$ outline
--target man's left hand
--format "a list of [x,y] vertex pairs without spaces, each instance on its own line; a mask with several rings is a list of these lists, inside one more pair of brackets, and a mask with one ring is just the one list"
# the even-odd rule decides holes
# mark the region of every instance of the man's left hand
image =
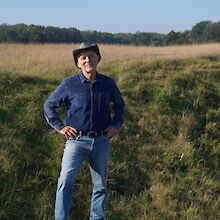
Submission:
[[119,133],[119,128],[113,127],[111,126],[106,129],[107,133],[106,136],[109,140],[110,139],[115,136]]

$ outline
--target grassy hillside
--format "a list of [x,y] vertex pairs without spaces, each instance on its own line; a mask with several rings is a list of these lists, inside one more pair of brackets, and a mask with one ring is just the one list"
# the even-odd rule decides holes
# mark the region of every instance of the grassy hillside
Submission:
[[[112,141],[112,149],[109,167],[108,187],[109,189],[106,220],[133,220],[212,219],[220,219],[220,189],[219,185],[220,149],[220,59],[216,55],[202,58],[188,59],[175,59],[148,61],[142,60],[118,62],[105,62],[100,67],[100,72],[109,74],[115,78],[121,90],[126,102],[126,108],[125,123],[119,136]],[[59,75],[54,73],[52,69],[43,74],[31,73],[2,68],[0,75],[0,219],[53,219],[54,198],[64,144],[64,139],[51,131],[42,114],[42,106],[45,100],[57,86],[62,78],[73,73],[71,69],[59,69]],[[77,177],[77,181],[75,186],[74,203],[71,213],[72,219],[80,220],[88,219],[91,192],[92,188],[89,170],[86,163]],[[39,71],[45,67],[38,66]]]

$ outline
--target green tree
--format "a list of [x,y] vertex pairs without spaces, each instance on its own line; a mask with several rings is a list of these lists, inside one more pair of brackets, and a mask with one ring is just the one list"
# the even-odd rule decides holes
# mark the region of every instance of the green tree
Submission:
[[41,26],[34,25],[30,25],[28,28],[29,36],[29,42],[34,43],[41,43],[45,42],[46,38],[45,37],[45,27]]
[[204,34],[204,39],[209,42],[220,42],[220,22],[214,22],[216,23],[211,23],[205,27],[207,28],[204,29],[204,31],[203,36]]
[[207,26],[208,25],[212,22],[210,21],[206,20],[208,21],[202,21],[198,23],[194,26],[193,27],[191,31],[191,36],[194,42],[200,42],[204,41],[204,30]]
[[24,43],[28,43],[29,39],[29,35],[27,29],[27,25],[23,24],[18,24],[14,26],[16,34],[16,41]]
[[165,44],[167,45],[171,45],[176,44],[178,38],[178,34],[172,30],[172,31],[168,33],[165,39]]

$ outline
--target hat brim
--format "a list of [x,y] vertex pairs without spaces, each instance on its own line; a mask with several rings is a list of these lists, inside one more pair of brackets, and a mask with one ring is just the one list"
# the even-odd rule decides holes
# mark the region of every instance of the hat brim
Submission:
[[75,63],[75,64],[77,67],[78,68],[79,68],[77,64],[78,60],[78,56],[81,55],[79,54],[85,51],[94,51],[99,57],[101,60],[101,57],[99,49],[97,45],[95,45],[88,47],[79,49],[73,50],[73,55]]

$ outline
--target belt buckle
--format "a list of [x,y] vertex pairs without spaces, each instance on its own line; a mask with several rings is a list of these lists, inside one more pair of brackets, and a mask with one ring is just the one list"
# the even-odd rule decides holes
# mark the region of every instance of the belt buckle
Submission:
[[87,134],[87,136],[92,138],[97,136],[97,132],[92,131],[88,131]]

